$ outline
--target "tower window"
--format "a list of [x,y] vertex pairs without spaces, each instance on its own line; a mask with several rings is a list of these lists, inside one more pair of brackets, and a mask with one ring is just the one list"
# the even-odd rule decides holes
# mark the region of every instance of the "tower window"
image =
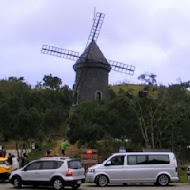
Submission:
[[77,105],[78,103],[78,93],[77,90],[74,94],[73,99],[73,105]]
[[100,101],[102,100],[102,92],[98,91],[96,91],[95,96],[95,100]]

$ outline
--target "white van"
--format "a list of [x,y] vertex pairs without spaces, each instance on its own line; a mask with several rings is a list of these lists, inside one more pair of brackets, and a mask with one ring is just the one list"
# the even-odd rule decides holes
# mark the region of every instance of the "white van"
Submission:
[[89,168],[86,174],[86,182],[92,182],[97,184],[97,185],[102,187],[107,185],[109,183],[116,184],[139,183],[153,183],[157,185],[161,185],[163,186],[167,185],[171,182],[179,181],[178,173],[177,168],[177,162],[174,153],[170,152],[128,152],[124,153],[115,153],[112,155],[101,164],[95,165]]

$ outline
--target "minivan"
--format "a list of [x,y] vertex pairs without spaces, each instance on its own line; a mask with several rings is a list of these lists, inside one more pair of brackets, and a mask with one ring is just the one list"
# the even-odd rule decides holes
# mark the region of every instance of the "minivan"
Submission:
[[86,176],[86,182],[96,183],[96,185],[102,187],[107,185],[108,183],[113,184],[141,183],[153,183],[156,185],[160,185],[165,186],[172,182],[179,181],[177,166],[177,162],[174,153],[170,152],[127,152],[125,153],[115,153],[113,154],[101,164],[99,164],[89,167]]

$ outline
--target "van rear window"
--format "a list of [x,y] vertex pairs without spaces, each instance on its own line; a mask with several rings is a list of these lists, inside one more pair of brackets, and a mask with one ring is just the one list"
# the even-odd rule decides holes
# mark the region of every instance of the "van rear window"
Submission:
[[149,164],[168,164],[170,163],[169,159],[169,155],[128,155],[128,165],[137,165],[142,164],[140,165]]
[[170,163],[169,160],[169,155],[149,155],[148,158],[148,164],[169,164]]

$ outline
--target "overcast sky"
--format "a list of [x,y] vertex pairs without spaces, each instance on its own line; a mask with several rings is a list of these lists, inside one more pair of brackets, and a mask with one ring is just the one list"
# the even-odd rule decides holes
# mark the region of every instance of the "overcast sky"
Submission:
[[138,83],[137,77],[141,74],[148,73],[154,73],[157,77],[157,83],[166,85],[176,83],[180,80],[184,82],[190,80],[190,0],[0,0],[0,79],[6,79],[11,76],[24,77],[27,83],[34,85],[39,81],[42,81],[44,75],[52,75],[61,78],[63,83],[72,87],[75,77],[75,73],[73,69],[73,61],[44,54],[41,54],[41,48],[43,44],[51,45],[65,49],[70,49],[82,53],[86,45],[93,21],[94,7],[96,7],[96,12],[100,12],[105,13],[105,17],[97,43],[106,58],[112,60],[122,62],[136,67],[134,76],[123,74],[114,71],[110,71],[109,80],[110,85],[123,81]]

